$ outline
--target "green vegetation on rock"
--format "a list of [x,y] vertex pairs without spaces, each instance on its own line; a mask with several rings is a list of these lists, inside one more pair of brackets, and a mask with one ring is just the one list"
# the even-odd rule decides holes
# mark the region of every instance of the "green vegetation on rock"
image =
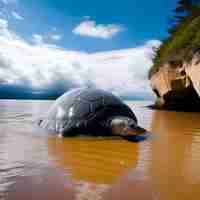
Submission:
[[189,61],[193,52],[200,48],[200,0],[179,0],[177,7],[174,11],[175,13],[172,23],[175,23],[168,29],[169,37],[165,40],[164,40],[162,44],[159,48],[155,50],[156,52],[155,56],[153,60],[154,64],[149,72],[149,79],[155,73],[159,70],[163,63],[173,61]]

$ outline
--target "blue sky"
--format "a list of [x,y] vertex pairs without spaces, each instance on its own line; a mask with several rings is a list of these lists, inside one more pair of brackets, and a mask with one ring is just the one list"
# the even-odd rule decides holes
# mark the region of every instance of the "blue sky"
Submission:
[[[55,1],[47,0],[18,0],[18,3],[10,5],[9,7],[25,17],[22,23],[13,19],[11,23],[13,28],[21,35],[30,40],[30,36],[35,33],[42,34],[46,34],[54,28],[56,28],[58,33],[62,35],[62,39],[57,44],[65,48],[73,50],[83,50],[91,52],[96,51],[102,51],[114,49],[131,48],[144,43],[146,41],[153,39],[162,39],[166,37],[167,33],[168,20],[171,15],[173,9],[176,5],[176,0],[156,0],[152,1],[122,0],[117,1],[113,0],[83,0],[78,1],[70,0],[59,0]],[[90,17],[90,19],[95,21],[98,24],[117,24],[123,26],[125,30],[109,40],[102,40],[98,38],[85,37],[77,36],[72,33],[73,28],[83,21],[85,17]]]
[[[33,92],[31,95],[52,92],[52,87],[57,93],[60,89],[61,93],[71,87],[82,86],[89,84],[111,90],[119,95],[127,97],[144,96],[151,96],[152,94],[148,85],[146,74],[151,65],[152,47],[158,46],[163,39],[167,37],[167,31],[168,21],[177,2],[174,0],[135,1],[137,0],[86,0],[82,1],[66,0],[59,0],[55,1],[45,0],[0,0],[0,64],[0,89],[6,87],[6,88],[27,87],[27,91]],[[112,74],[112,78],[107,77],[106,68]],[[90,73],[91,76],[87,77],[85,74]],[[125,92],[120,93],[122,87]]]

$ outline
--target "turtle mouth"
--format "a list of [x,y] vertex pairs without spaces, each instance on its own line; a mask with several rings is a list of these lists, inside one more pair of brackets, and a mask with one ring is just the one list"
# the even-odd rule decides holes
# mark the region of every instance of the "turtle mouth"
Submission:
[[129,127],[126,131],[126,135],[138,135],[143,134],[147,132],[147,130],[139,126],[134,126],[136,127]]

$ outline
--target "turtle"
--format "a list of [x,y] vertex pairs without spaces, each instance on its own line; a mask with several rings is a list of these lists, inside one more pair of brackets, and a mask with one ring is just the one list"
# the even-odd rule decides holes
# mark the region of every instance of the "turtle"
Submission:
[[146,131],[146,130],[138,126],[137,119],[135,115],[131,109],[117,96],[107,91],[101,89],[95,88],[77,88],[69,91],[65,93],[57,99],[50,109],[46,117],[39,123],[40,127],[47,129],[52,132],[56,133],[60,136],[75,136],[79,135],[96,136],[122,136],[137,135],[142,133]]

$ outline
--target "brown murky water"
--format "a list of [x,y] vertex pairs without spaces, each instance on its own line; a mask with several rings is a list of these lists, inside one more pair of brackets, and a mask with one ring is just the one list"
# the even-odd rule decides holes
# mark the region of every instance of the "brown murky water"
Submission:
[[127,102],[134,110],[139,120],[140,125],[151,131],[147,139],[139,142],[131,142],[118,138],[70,138],[60,139],[54,136],[50,136],[44,131],[35,126],[36,120],[44,115],[52,103],[51,101],[0,101],[0,199],[18,200],[33,199],[78,199],[82,200],[121,199],[131,199],[192,200],[200,199],[200,114],[196,113],[186,113],[149,110],[146,106],[151,102]]

